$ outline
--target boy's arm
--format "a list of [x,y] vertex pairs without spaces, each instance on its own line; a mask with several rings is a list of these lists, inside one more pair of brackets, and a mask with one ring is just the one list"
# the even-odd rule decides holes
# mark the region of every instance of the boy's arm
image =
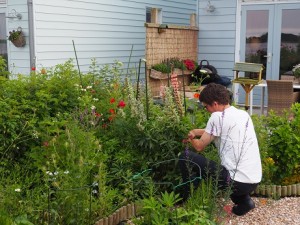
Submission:
[[203,131],[202,135],[200,139],[189,138],[189,141],[195,149],[197,151],[201,151],[209,144],[213,141],[215,137],[213,135],[209,134],[202,129],[196,129],[199,130],[203,130]]

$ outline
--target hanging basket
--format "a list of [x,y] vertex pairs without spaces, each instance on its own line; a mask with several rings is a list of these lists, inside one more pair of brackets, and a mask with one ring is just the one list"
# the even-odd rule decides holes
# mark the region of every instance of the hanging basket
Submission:
[[16,48],[17,47],[24,47],[26,44],[26,40],[23,32],[21,27],[19,27],[17,31],[14,31],[14,30],[11,32],[10,33],[11,35],[15,34],[19,34],[18,35],[16,38],[15,36],[13,40],[10,39],[10,40]]
[[11,41],[15,47],[24,47],[26,44],[26,40],[24,35],[23,34],[22,32],[18,37],[17,39]]

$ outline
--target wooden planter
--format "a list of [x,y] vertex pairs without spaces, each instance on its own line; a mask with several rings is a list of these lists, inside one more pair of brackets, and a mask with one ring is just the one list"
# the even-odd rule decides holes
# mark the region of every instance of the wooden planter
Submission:
[[[160,91],[161,91],[160,87],[163,86],[167,86],[171,84],[171,72],[170,74],[162,73],[153,69],[152,69],[150,70],[149,71],[149,85],[153,96],[160,96]],[[183,89],[183,85],[185,85],[185,86],[190,84],[191,75],[191,71],[183,71],[183,73],[182,74],[182,70],[174,69],[174,71],[173,72],[178,75],[179,89]]]

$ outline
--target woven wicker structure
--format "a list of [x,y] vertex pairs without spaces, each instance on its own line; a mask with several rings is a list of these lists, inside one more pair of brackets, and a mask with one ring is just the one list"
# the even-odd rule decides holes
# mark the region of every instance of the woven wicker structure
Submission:
[[284,110],[289,110],[294,102],[300,101],[299,100],[300,92],[294,92],[293,89],[293,83],[292,81],[284,80],[267,80],[268,94],[268,111],[269,113],[272,109],[276,114],[281,115],[284,113]]
[[[160,24],[149,23],[145,24],[146,28],[146,56],[148,73],[147,75],[149,83],[150,88],[153,96],[159,96],[160,86],[167,85],[171,81],[167,79],[157,79],[153,78],[154,74],[150,76],[151,69],[152,66],[161,62],[167,59],[173,58],[177,58],[181,60],[189,59],[197,61],[198,47],[198,28],[191,26],[184,26],[172,25],[168,24],[165,28],[161,28]],[[189,84],[188,75],[185,79],[185,85]],[[177,72],[178,76],[182,74],[182,72],[180,73]],[[180,83],[183,78],[180,77]]]

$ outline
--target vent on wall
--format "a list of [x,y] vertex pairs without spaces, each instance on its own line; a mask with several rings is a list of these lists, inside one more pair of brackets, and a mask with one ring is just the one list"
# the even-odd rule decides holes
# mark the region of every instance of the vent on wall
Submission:
[[0,0],[0,4],[5,4],[6,2],[6,0]]

